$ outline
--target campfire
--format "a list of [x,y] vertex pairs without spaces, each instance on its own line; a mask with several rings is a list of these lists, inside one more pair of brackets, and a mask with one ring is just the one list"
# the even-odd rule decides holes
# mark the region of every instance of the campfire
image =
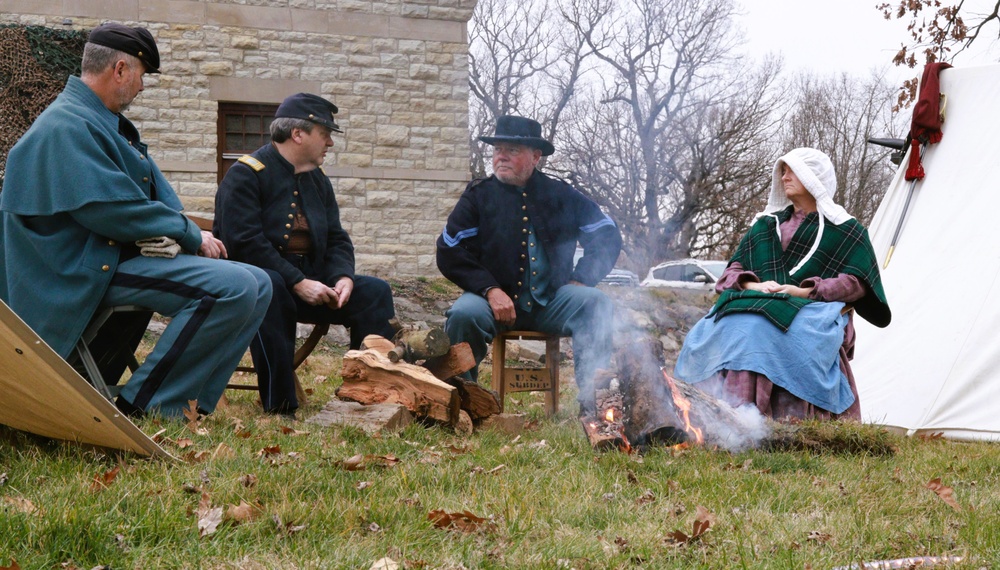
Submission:
[[647,339],[629,347],[616,356],[618,372],[602,372],[595,379],[596,414],[592,416],[580,418],[585,432],[594,449],[617,449],[628,452],[652,445],[684,446],[707,445],[725,447],[730,449],[748,447],[750,443],[743,422],[731,407],[687,384],[670,377],[664,366],[661,344],[655,339]]

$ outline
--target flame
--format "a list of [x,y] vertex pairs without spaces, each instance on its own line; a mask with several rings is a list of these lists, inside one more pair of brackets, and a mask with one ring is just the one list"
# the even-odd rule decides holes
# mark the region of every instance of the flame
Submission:
[[700,444],[704,442],[704,438],[701,430],[693,426],[690,421],[691,402],[680,393],[673,380],[666,372],[665,370],[661,370],[667,383],[670,388],[674,402],[678,410],[680,411],[685,424],[684,429],[687,434],[694,440],[694,443]]
[[615,420],[614,410],[613,408],[609,408],[606,412],[605,417],[606,421],[610,422],[614,422]]

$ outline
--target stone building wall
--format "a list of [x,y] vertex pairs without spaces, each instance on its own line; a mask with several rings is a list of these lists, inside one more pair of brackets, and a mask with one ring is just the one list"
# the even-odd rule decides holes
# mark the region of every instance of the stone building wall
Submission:
[[302,91],[320,94],[339,106],[338,122],[346,133],[336,136],[324,169],[334,184],[344,223],[355,242],[359,271],[383,275],[434,275],[434,241],[469,177],[467,24],[476,0],[326,0],[261,0],[204,2],[169,0],[0,0],[0,23],[88,29],[108,20],[148,27],[158,41],[162,73],[146,75],[145,89],[125,114],[136,123],[153,156],[190,210],[211,212],[217,185],[218,101],[277,103],[290,94]]

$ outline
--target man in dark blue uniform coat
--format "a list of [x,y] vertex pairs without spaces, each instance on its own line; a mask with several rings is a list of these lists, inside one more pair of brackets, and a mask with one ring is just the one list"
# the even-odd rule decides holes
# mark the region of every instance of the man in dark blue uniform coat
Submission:
[[[611,270],[619,254],[622,240],[617,226],[594,202],[562,180],[549,177],[536,169],[541,157],[554,153],[553,145],[541,137],[541,127],[535,120],[514,116],[499,117],[494,136],[479,139],[493,146],[493,176],[472,181],[460,198],[437,242],[437,264],[443,275],[465,290],[447,314],[446,328],[452,343],[469,342],[477,364],[484,358],[488,345],[499,331],[517,329],[572,336],[576,377],[582,414],[594,409],[593,377],[598,368],[608,368],[612,346],[612,302],[594,286]],[[575,267],[573,261],[578,242],[585,252]],[[475,381],[476,368],[467,377]]]
[[320,167],[332,142],[331,133],[342,132],[333,119],[338,107],[319,96],[301,93],[287,97],[279,107],[270,128],[272,141],[251,154],[242,157],[227,172],[216,195],[215,233],[225,244],[233,259],[262,267],[271,277],[274,293],[268,313],[250,347],[264,410],[274,413],[293,414],[298,405],[293,364],[295,332],[297,321],[339,323],[350,328],[350,348],[357,349],[366,335],[375,334],[391,339],[395,332],[388,322],[395,316],[390,287],[381,279],[356,274],[352,241],[343,228],[331,182]]

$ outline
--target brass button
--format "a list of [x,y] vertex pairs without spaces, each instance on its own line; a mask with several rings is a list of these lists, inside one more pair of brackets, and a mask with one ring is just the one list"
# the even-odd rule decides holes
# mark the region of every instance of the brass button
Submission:
[[522,210],[526,210],[526,205],[522,205]]
[[522,286],[522,282],[518,282],[517,284],[519,287]]
[[524,268],[523,267],[519,269],[519,272],[523,273],[524,272]]
[[284,236],[283,234],[283,238],[286,240],[287,240],[289,239],[289,235],[285,234]]
[[103,265],[102,267],[102,271],[106,271],[105,272],[110,270],[110,266],[108,265]]
[[293,194],[293,196],[298,196],[299,194],[299,192],[298,191],[294,191]]
[[523,222],[527,222],[528,221],[528,217],[523,217],[522,220]]
[[283,251],[283,247],[282,246],[278,246],[277,248],[279,251]]
[[530,245],[530,247],[535,247],[535,243],[532,242]]
[[116,244],[117,243],[113,240],[109,240],[108,243],[109,246],[115,246]]
[[527,242],[523,242],[523,240],[521,243],[522,247],[526,246],[527,244]]
[[526,258],[526,255],[524,254],[523,253],[520,257],[522,260]]
[[149,181],[148,177],[143,177],[143,182],[147,182]]
[[289,214],[288,217],[289,219],[293,219],[294,217],[294,215],[293,214]]
[[294,208],[296,207],[296,203],[294,202],[293,201],[290,205],[290,207]]
[[291,224],[285,224],[286,229],[290,229],[292,227]]
[[531,260],[533,262],[537,261],[538,260],[534,257],[532,257]]
[[532,286],[534,287],[531,287],[531,290],[534,291],[536,290],[536,287]]
[[145,156],[141,154],[140,155],[140,159],[145,160]]
[[532,301],[528,301],[527,304],[530,307],[532,303],[530,302]]
[[515,295],[514,298],[514,300],[517,300],[518,299],[518,295]]
[[533,276],[537,276],[537,271],[533,271],[532,274]]
[[521,196],[526,198],[527,196],[526,192],[524,192],[521,194],[523,195]]
[[528,233],[528,230],[527,229],[522,229],[522,233],[526,233],[524,234]]

